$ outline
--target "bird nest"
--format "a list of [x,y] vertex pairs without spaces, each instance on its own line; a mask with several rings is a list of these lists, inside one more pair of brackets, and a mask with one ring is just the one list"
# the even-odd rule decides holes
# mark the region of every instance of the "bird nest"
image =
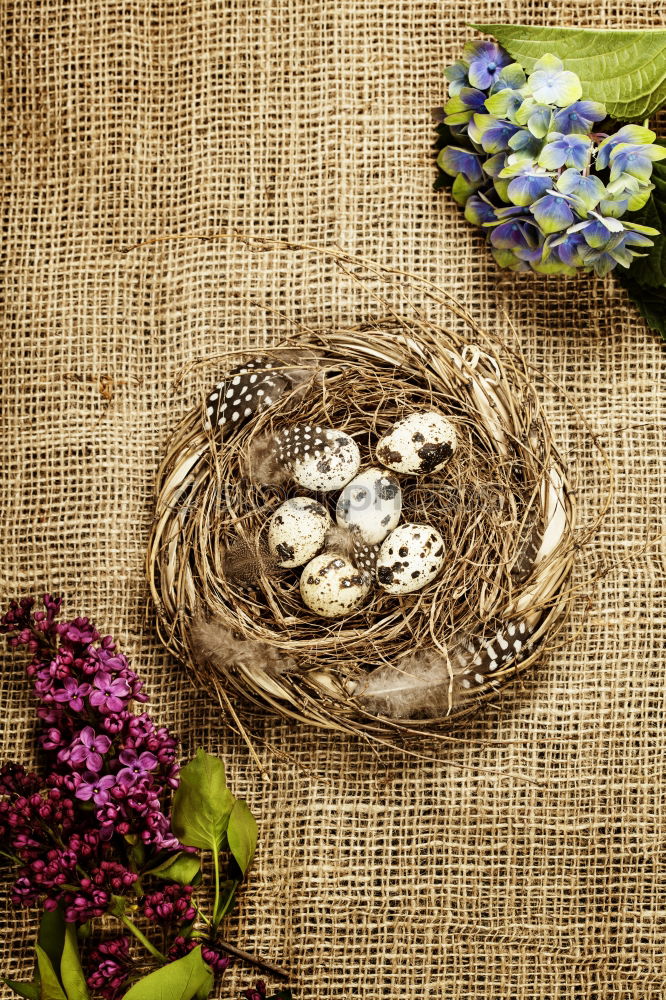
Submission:
[[[557,449],[527,367],[518,350],[482,332],[455,302],[430,290],[427,294],[456,317],[457,332],[416,315],[397,315],[334,332],[300,332],[255,358],[233,354],[215,361],[218,396],[222,399],[239,365],[253,360],[258,377],[271,377],[270,405],[219,425],[209,398],[198,401],[174,432],[159,471],[157,510],[146,559],[163,642],[192,668],[199,683],[215,691],[235,717],[235,694],[290,718],[387,739],[399,732],[427,733],[486,700],[557,641],[573,594],[570,578],[580,538],[574,535],[575,509],[564,458]],[[348,432],[358,444],[366,465],[374,461],[374,445],[400,418],[418,409],[439,411],[454,423],[459,445],[450,461],[436,474],[402,477],[403,520],[435,526],[444,538],[446,557],[442,572],[421,591],[396,598],[377,586],[366,603],[344,619],[324,619],[305,607],[299,589],[299,569],[283,569],[271,562],[266,544],[268,518],[286,498],[304,493],[295,483],[266,484],[251,471],[257,444],[303,421]],[[316,497],[334,512],[332,494]]]

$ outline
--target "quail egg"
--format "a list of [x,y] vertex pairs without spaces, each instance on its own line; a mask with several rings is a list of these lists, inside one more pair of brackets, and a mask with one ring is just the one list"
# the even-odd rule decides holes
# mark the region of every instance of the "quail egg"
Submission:
[[362,604],[370,592],[371,581],[368,573],[355,567],[347,557],[339,552],[329,551],[317,556],[304,567],[300,581],[300,590],[303,601],[311,610],[326,618],[342,617],[350,614]]
[[315,556],[323,547],[327,532],[332,523],[329,513],[323,505],[308,497],[295,497],[283,502],[270,518],[268,532],[268,545],[271,555],[280,566],[289,568],[303,565]]
[[444,563],[444,541],[439,531],[428,525],[405,523],[390,533],[381,546],[377,562],[377,579],[382,588],[391,594],[402,595],[418,591],[436,578]]
[[345,487],[337,500],[336,515],[337,522],[340,527],[356,527],[364,540],[372,545],[382,541],[392,529],[396,527],[400,519],[402,504],[402,495],[398,478],[393,472],[375,467],[360,472]]
[[358,446],[352,437],[344,432],[312,424],[304,424],[284,429],[275,438],[278,460],[290,467],[293,479],[305,489],[321,492],[327,492],[342,488],[356,475],[360,466],[360,454]]
[[440,471],[454,452],[456,447],[456,433],[453,424],[441,414],[435,411],[419,411],[411,414],[396,423],[391,430],[380,438],[375,449],[376,455],[381,464],[397,472],[420,475]]

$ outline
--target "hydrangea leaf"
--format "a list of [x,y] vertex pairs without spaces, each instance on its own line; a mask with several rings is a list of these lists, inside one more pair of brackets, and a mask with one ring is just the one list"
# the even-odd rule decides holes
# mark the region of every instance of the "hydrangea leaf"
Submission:
[[235,803],[235,798],[226,785],[224,765],[219,759],[199,749],[195,757],[180,771],[180,784],[174,795],[172,810],[172,827],[174,834],[184,845],[212,851],[216,854],[220,852],[226,834],[230,816]]
[[211,969],[203,960],[200,946],[181,958],[168,964],[136,982],[124,996],[123,1000],[197,1000],[208,997],[213,985],[213,974]]
[[235,802],[229,821],[227,836],[229,848],[244,876],[253,859],[257,841],[257,826],[256,821],[245,801],[240,799]]
[[666,30],[614,30],[563,28],[500,24],[478,24],[470,26],[495,37],[529,73],[546,53],[551,53],[563,61],[566,70],[576,73],[580,79],[584,98],[605,103],[608,114],[620,120],[648,118],[666,103]]

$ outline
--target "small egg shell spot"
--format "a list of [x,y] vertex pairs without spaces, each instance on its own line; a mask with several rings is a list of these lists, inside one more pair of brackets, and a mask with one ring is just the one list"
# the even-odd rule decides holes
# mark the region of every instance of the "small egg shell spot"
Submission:
[[451,421],[436,411],[419,411],[411,414],[396,423],[377,443],[375,450],[377,458],[382,465],[400,473],[422,475],[436,472],[444,467],[456,449],[457,440],[455,429]]
[[268,530],[268,548],[273,559],[282,567],[291,568],[303,565],[313,558],[324,546],[326,535],[332,523],[329,513],[323,505],[308,497],[296,497],[283,502],[270,518]]
[[320,450],[305,450],[300,440],[292,464],[292,475],[294,480],[305,489],[320,492],[327,492],[344,487],[358,472],[360,465],[360,454],[358,446],[351,436],[344,432],[328,429],[323,433],[324,447]]
[[356,527],[365,541],[370,544],[380,543],[399,523],[402,506],[402,494],[398,478],[393,472],[377,467],[371,467],[360,472],[344,488],[337,501],[336,512],[337,523],[341,527]]
[[306,565],[301,573],[300,586],[301,595],[306,606],[316,613],[327,618],[344,617],[354,612],[365,600],[370,593],[371,583],[369,574],[353,565],[344,554],[329,551],[317,556]]
[[434,580],[442,569],[445,557],[443,539],[438,530],[428,525],[406,523],[393,530],[383,542],[378,555],[376,575],[380,586],[389,593],[395,595],[403,595],[418,591]]

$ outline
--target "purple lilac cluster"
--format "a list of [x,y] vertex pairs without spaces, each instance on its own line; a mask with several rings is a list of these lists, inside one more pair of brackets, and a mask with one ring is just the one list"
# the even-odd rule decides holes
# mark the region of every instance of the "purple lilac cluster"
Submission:
[[89,953],[89,964],[95,971],[87,978],[88,985],[91,989],[99,991],[107,1000],[115,1000],[122,995],[131,968],[130,945],[130,937],[122,936],[107,941],[100,944]]
[[177,741],[165,728],[156,726],[147,714],[133,715],[129,705],[147,701],[142,683],[110,636],[102,636],[86,617],[58,623],[61,600],[46,595],[43,610],[35,610],[33,598],[12,603],[0,623],[0,632],[7,633],[10,647],[24,646],[32,657],[27,669],[40,703],[36,711],[42,725],[39,739],[48,765],[44,779],[27,773],[19,765],[7,765],[0,774],[0,838],[8,845],[21,866],[13,890],[13,903],[27,906],[41,901],[47,910],[61,905],[69,922],[83,923],[107,911],[114,895],[123,895],[138,879],[130,854],[141,849],[142,858],[180,848],[165,810],[167,797],[178,784]]
[[[217,975],[229,966],[231,958],[192,930],[197,913],[191,885],[158,882],[159,888],[142,886],[156,862],[160,864],[183,848],[171,831],[169,808],[172,790],[178,787],[177,739],[165,728],[156,726],[148,714],[132,714],[131,704],[147,702],[142,683],[110,636],[102,636],[87,618],[57,621],[62,600],[46,594],[41,611],[30,597],[14,603],[0,620],[0,634],[7,634],[10,648],[24,647],[32,658],[26,670],[39,700],[36,712],[41,724],[39,738],[45,765],[44,777],[27,771],[21,764],[9,763],[0,768],[0,844],[18,868],[11,899],[16,906],[42,905],[48,911],[60,907],[67,922],[81,925],[106,913],[116,914],[145,943],[132,922],[123,917],[126,903],[163,931],[166,939],[172,942],[166,953],[170,962],[184,956],[201,943],[203,959]],[[129,936],[119,936],[97,944],[88,951],[88,987],[106,1000],[121,1000],[133,969]]]
[[179,935],[174,940],[168,952],[168,957],[173,960],[183,957],[199,945],[202,945],[202,957],[207,964],[212,968],[215,974],[219,974],[226,970],[231,963],[231,959],[209,944],[201,941]]

